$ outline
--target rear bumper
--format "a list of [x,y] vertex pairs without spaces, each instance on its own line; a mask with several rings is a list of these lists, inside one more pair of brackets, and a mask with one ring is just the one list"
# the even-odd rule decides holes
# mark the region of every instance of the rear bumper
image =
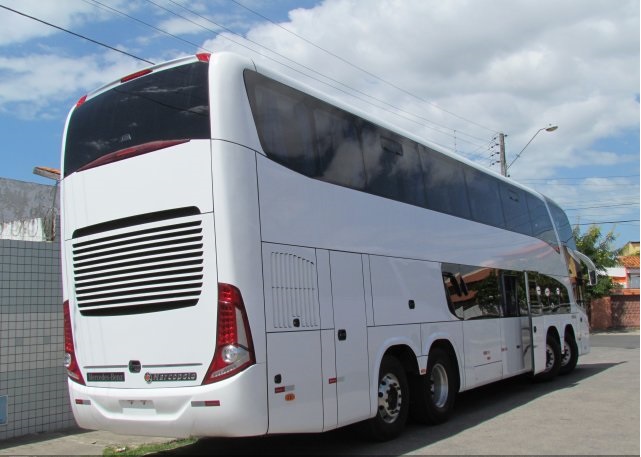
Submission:
[[267,433],[268,420],[265,364],[256,364],[234,377],[207,386],[148,389],[109,389],[83,386],[69,380],[70,398],[73,412],[78,425],[83,428],[109,431],[120,434],[177,437],[200,436],[213,436],[222,437],[263,435]]

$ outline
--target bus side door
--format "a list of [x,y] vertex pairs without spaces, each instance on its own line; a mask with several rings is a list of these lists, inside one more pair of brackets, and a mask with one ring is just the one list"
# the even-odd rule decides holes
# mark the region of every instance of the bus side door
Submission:
[[366,305],[363,276],[363,265],[361,255],[341,252],[330,251],[331,278],[335,333],[336,375],[338,414],[338,427],[370,417],[369,365],[367,343]]
[[532,362],[533,370],[533,374],[537,374],[543,372],[546,367],[546,327],[543,309],[542,294],[543,292],[538,283],[539,273],[533,272],[526,272],[527,281],[528,299],[532,331],[533,351]]
[[501,320],[501,329],[503,352],[503,376],[507,377],[519,373],[532,370],[532,347],[531,324],[525,284],[525,273],[516,271],[505,271],[501,273],[502,303],[503,310]]

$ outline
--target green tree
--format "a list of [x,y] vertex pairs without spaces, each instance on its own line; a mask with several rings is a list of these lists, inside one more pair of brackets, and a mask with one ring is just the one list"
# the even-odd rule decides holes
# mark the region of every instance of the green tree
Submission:
[[[578,226],[573,227],[573,233],[576,243],[578,251],[589,257],[594,263],[597,269],[598,275],[597,284],[587,287],[585,300],[588,304],[592,298],[598,298],[608,294],[610,290],[617,287],[610,277],[605,274],[605,269],[609,267],[615,267],[618,263],[619,250],[613,248],[613,244],[616,238],[614,232],[610,231],[604,235],[602,234],[601,227],[597,225],[590,225],[583,234]],[[587,275],[585,275],[586,279],[587,285]]]

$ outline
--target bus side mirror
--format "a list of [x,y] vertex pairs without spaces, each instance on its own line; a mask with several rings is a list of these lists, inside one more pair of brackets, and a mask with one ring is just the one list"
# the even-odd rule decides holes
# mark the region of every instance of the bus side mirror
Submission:
[[588,271],[589,281],[589,285],[592,286],[596,285],[597,281],[597,274],[596,270],[590,270]]

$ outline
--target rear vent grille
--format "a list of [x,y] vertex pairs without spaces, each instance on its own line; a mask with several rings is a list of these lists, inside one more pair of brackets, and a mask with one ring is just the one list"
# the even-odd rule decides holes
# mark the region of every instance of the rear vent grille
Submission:
[[192,306],[196,304],[201,293],[203,277],[203,238],[201,220],[180,221],[174,218],[166,225],[130,231],[74,243],[73,248],[74,279],[77,304],[82,315],[117,315],[150,312]]

